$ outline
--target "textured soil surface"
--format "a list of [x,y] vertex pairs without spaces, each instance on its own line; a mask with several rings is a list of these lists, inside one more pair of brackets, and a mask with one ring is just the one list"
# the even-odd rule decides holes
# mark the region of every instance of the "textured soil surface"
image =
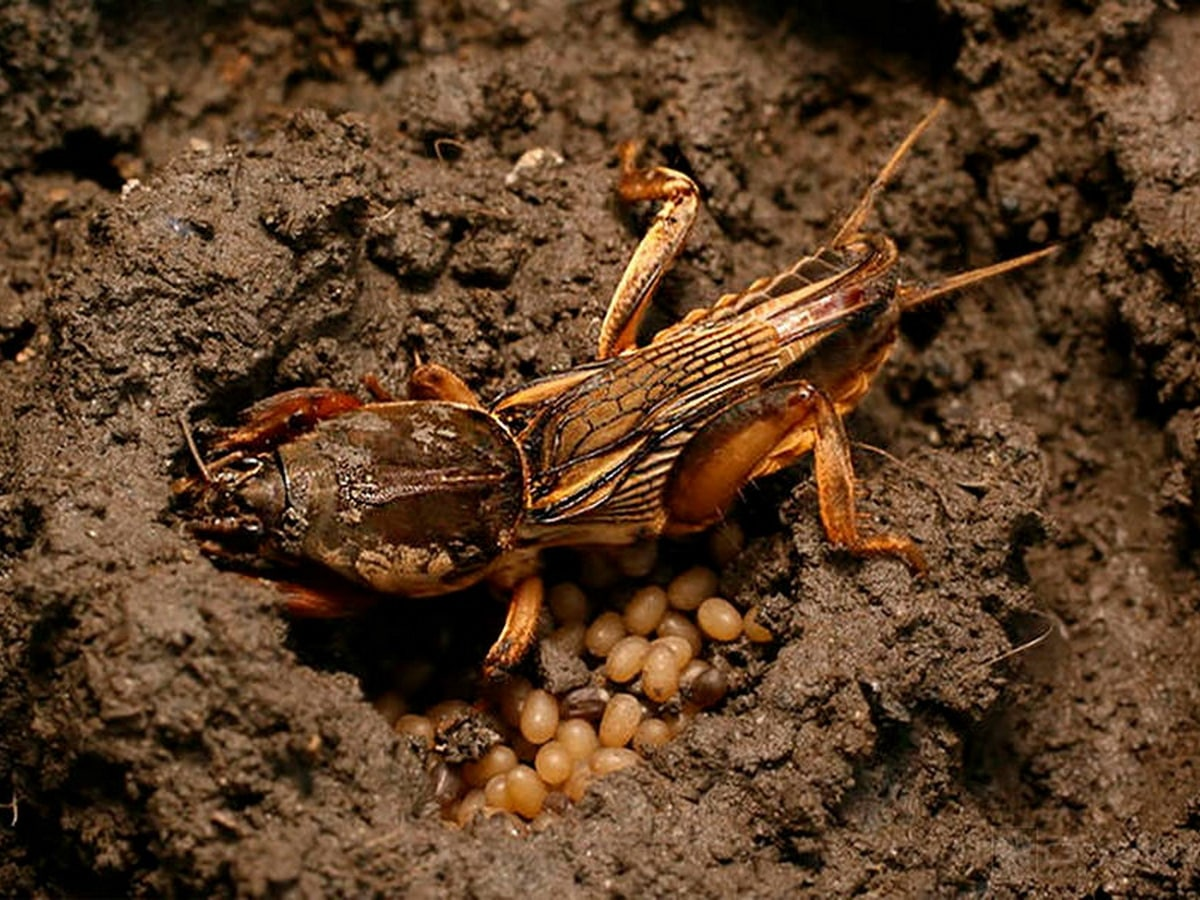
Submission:
[[[1200,887],[1200,657],[1196,625],[1200,470],[1200,216],[1200,11],[1137,0],[769,4],[672,0],[119,3],[19,0],[0,6],[0,517],[0,889],[12,894],[625,896],[838,894],[1163,895]],[[760,603],[779,640],[766,650],[734,644],[735,691],[644,765],[598,782],[579,805],[528,830],[497,816],[460,831],[438,821],[424,751],[393,732],[368,701],[380,660],[450,624],[455,654],[477,660],[504,613],[483,591],[432,605],[400,601],[355,624],[294,626],[279,612],[274,591],[208,562],[171,509],[170,483],[189,469],[178,420],[226,423],[252,401],[300,384],[357,388],[368,372],[400,391],[415,353],[452,367],[485,397],[590,359],[608,297],[646,220],[615,202],[612,147],[630,137],[701,184],[706,206],[646,325],[649,331],[791,262],[829,236],[897,142],[941,95],[952,102],[879,204],[873,223],[899,241],[907,277],[930,279],[1058,242],[1056,258],[914,316],[890,365],[848,429],[895,459],[856,449],[866,521],[916,537],[932,562],[930,578],[915,581],[897,561],[852,559],[825,542],[807,465],[748,490],[736,514],[752,538],[721,586],[741,606]]]

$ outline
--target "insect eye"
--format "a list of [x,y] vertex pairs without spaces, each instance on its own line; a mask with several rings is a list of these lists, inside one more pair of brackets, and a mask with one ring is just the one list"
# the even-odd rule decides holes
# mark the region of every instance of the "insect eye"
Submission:
[[214,472],[214,481],[224,489],[229,490],[235,489],[248,480],[252,478],[262,470],[264,463],[261,457],[255,456],[244,456],[226,461],[219,471]]

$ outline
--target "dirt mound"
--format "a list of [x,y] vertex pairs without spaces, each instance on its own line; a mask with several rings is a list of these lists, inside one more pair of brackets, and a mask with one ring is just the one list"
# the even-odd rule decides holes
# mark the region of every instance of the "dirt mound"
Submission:
[[[1166,895],[1198,884],[1196,486],[1200,484],[1195,16],[1149,3],[10,3],[0,12],[0,873],[12,893],[536,895],[914,894],[978,891]],[[911,534],[930,557],[931,577],[919,581],[890,559],[860,561],[830,549],[817,519],[816,495],[804,466],[749,490],[739,511],[751,541],[721,582],[743,607],[756,603],[779,640],[769,649],[730,652],[738,676],[723,703],[643,765],[597,781],[582,803],[528,830],[501,816],[458,830],[439,821],[425,750],[393,732],[366,699],[383,659],[420,627],[462,626],[461,659],[476,658],[504,612],[481,593],[448,602],[440,626],[400,601],[365,624],[290,625],[266,586],[212,566],[171,511],[170,485],[188,466],[178,419],[214,423],[277,390],[321,383],[354,391],[365,373],[399,390],[416,353],[453,368],[484,396],[590,359],[610,292],[636,242],[643,214],[615,203],[613,147],[642,138],[650,157],[689,172],[706,206],[683,256],[660,290],[648,330],[780,269],[827,238],[897,141],[943,95],[953,102],[881,200],[873,221],[901,244],[905,278],[933,278],[1056,242],[1063,248],[1049,264],[991,283],[905,325],[906,337],[879,385],[848,424],[852,435],[896,458],[856,450],[864,515],[877,528]]]

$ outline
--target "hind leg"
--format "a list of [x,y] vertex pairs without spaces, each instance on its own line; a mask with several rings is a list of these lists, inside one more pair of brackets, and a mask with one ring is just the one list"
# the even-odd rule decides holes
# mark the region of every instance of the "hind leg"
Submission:
[[779,386],[734,406],[693,438],[678,460],[665,497],[669,518],[668,531],[685,532],[705,527],[721,519],[745,483],[791,464],[811,450],[813,454],[820,514],[825,533],[832,543],[857,555],[886,555],[901,559],[914,573],[923,574],[928,566],[918,547],[907,537],[890,534],[864,534],[859,530],[855,499],[855,482],[849,440],[833,402],[815,386],[803,381]]
[[602,326],[596,358],[602,359],[614,356],[636,343],[637,330],[661,279],[683,248],[699,208],[699,191],[694,181],[683,173],[664,167],[642,169],[635,166],[638,147],[634,142],[626,142],[617,149],[621,164],[618,194],[625,203],[659,201],[661,206],[630,260],[612,297]]

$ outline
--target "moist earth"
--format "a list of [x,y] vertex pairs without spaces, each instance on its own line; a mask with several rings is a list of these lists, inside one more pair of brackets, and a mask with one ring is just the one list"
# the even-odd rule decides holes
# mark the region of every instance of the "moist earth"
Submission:
[[[1200,138],[1197,10],[1139,0],[872,3],[562,2],[124,4],[18,0],[0,9],[0,402],[0,878],[7,894],[112,894],[509,896],[883,894],[1168,895],[1200,887],[1196,534],[1200,463],[1198,320]],[[649,215],[616,203],[613,146],[644,139],[647,158],[690,173],[705,202],[687,249],[664,282],[643,334],[791,263],[831,235],[896,143],[941,95],[952,102],[878,203],[872,222],[900,243],[904,278],[931,279],[1055,243],[1056,258],[914,315],[876,389],[851,419],[864,527],[913,535],[931,561],[923,580],[892,559],[856,559],[829,547],[806,465],[747,489],[735,513],[751,539],[722,577],[722,591],[743,608],[758,604],[777,641],[728,647],[732,694],[641,766],[599,780],[579,804],[528,829],[501,815],[458,830],[439,821],[424,748],[394,732],[369,702],[381,665],[431,634],[448,634],[458,660],[478,659],[504,613],[483,591],[429,605],[399,600],[358,623],[289,623],[272,588],[212,565],[171,508],[171,481],[190,471],[179,417],[201,432],[273,392],[311,384],[354,390],[371,373],[399,393],[416,356],[450,366],[485,397],[591,359],[606,303]]]

